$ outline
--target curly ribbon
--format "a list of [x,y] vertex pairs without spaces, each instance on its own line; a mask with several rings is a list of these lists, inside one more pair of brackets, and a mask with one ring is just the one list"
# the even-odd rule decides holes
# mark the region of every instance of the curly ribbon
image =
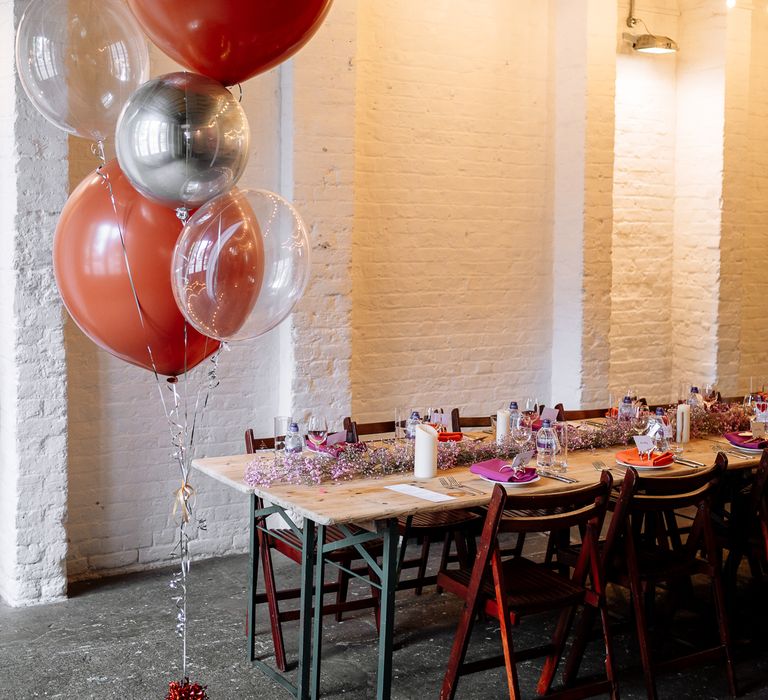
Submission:
[[190,522],[192,511],[190,503],[191,499],[195,496],[195,490],[188,482],[182,482],[181,486],[175,493],[172,515],[175,516],[178,510],[180,511],[182,521],[186,524]]
[[[200,408],[201,385],[198,389],[190,431],[187,399],[189,394],[187,365],[188,327],[185,321],[184,332],[184,394],[183,401],[178,390],[178,377],[168,377],[166,388],[171,392],[171,401],[167,402],[150,343],[146,340],[146,347],[164,413],[168,423],[172,448],[172,460],[178,464],[181,475],[181,487],[175,491],[172,517],[179,515],[178,542],[170,556],[179,558],[180,568],[171,578],[170,587],[176,592],[172,599],[176,607],[176,630],[182,641],[182,678],[187,676],[187,578],[190,568],[188,525],[194,521],[193,505],[195,491],[189,482],[189,455],[193,447],[199,410],[204,414],[212,390],[219,385],[217,374],[219,356],[222,348],[227,349],[224,344],[211,356],[205,384],[206,390],[204,399]],[[92,152],[102,161],[96,171],[107,189],[115,217],[130,286],[140,323],[146,339],[146,321],[135,284],[113,188],[108,174],[104,170],[106,160],[103,141],[92,144]],[[185,206],[175,211],[183,227],[189,219],[189,211]],[[195,523],[198,530],[206,530],[205,520],[199,518]]]

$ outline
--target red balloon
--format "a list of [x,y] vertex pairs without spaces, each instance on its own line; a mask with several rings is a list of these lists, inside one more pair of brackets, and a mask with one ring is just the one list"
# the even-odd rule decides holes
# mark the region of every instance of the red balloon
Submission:
[[[53,250],[54,272],[61,296],[68,311],[81,330],[97,345],[125,361],[149,370],[154,369],[146,346],[150,347],[158,374],[175,376],[197,365],[218,348],[220,344],[187,326],[185,351],[185,321],[174,299],[170,276],[171,258],[182,226],[174,211],[148,200],[133,189],[115,159],[101,169],[111,185],[118,214],[116,218],[107,184],[98,171],[85,178],[72,193],[61,214],[55,233]],[[122,230],[128,259],[144,321],[142,325],[128,274],[118,221]]]
[[332,0],[127,0],[142,27],[156,45],[169,56],[189,69],[215,79],[226,85],[235,85],[271,68],[290,57],[305,45],[320,26],[330,7]]

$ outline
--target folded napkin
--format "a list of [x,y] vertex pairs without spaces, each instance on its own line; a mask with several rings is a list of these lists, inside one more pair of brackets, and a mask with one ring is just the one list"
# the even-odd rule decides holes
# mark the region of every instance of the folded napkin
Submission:
[[463,434],[460,432],[448,432],[444,431],[442,432],[438,432],[438,442],[457,441],[461,441],[463,438]]
[[672,452],[654,453],[651,459],[641,458],[636,447],[618,452],[615,456],[618,461],[635,466],[641,467],[664,466],[674,463],[674,456]]
[[733,446],[751,449],[763,449],[768,448],[768,439],[760,438],[755,439],[750,436],[741,436],[737,433],[734,432],[730,433],[725,433],[723,437],[729,441]]
[[310,439],[305,439],[305,444],[308,450],[311,451],[330,455],[336,457],[344,448],[346,444],[346,432],[331,433],[327,435],[325,441],[320,445],[315,445]]
[[538,419],[532,422],[532,431],[536,432],[537,431],[542,428],[543,422],[541,419]]
[[520,474],[516,476],[512,469],[504,469],[502,472],[502,467],[510,467],[510,461],[496,458],[473,464],[470,468],[470,472],[494,481],[514,483],[525,483],[534,480],[537,475],[536,469],[532,467],[526,467]]

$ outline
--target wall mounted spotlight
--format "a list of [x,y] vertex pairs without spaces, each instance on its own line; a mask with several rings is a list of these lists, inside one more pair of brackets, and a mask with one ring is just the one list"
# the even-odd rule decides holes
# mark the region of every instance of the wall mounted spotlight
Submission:
[[652,34],[643,20],[634,16],[634,0],[630,0],[629,13],[626,22],[628,27],[633,28],[639,23],[645,28],[646,33],[637,35],[631,34],[626,32],[622,34],[623,39],[629,43],[635,51],[646,53],[660,54],[677,52],[679,48],[676,42],[667,36],[661,36]]

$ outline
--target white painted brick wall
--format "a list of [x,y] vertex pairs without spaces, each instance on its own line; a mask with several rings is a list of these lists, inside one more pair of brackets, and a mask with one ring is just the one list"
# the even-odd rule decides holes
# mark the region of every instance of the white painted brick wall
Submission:
[[361,420],[392,417],[395,406],[458,405],[468,413],[485,412],[516,396],[536,392],[548,399],[551,308],[551,279],[547,145],[547,4],[539,2],[417,3],[398,0],[390,3],[360,3],[355,178],[355,224],[352,272],[353,285],[352,374],[354,415]]
[[614,105],[616,8],[594,0],[580,0],[576,2],[551,2],[554,28],[553,74],[554,208],[554,294],[551,386],[553,402],[561,402],[568,408],[604,404],[609,362],[611,259],[612,190],[614,141],[613,119]]
[[0,195],[2,203],[0,207],[0,326],[3,330],[0,334],[0,408],[0,596],[6,600],[17,599],[16,534],[17,490],[16,425],[17,415],[15,399],[17,392],[15,353],[15,275],[13,263],[16,238],[15,224],[16,212],[16,163],[17,159],[15,135],[16,87],[13,66],[14,2],[2,0],[0,4],[0,90],[7,98],[0,101]]
[[[768,244],[768,158],[768,131],[765,126],[768,112],[768,14],[758,7],[751,15],[751,63],[749,73],[750,80],[748,97],[749,115],[747,148],[735,154],[734,159],[748,155],[750,163],[748,188],[742,201],[748,206],[748,218],[744,226],[741,300],[740,371],[736,392],[746,392],[750,385],[750,378],[759,379],[768,386],[768,360],[766,350],[765,318],[768,295]],[[730,175],[726,165],[726,178]]]
[[287,387],[292,414],[305,420],[312,411],[325,413],[336,430],[351,407],[350,362],[352,348],[350,340],[351,284],[349,273],[353,222],[354,125],[355,113],[355,64],[358,3],[353,0],[335,0],[327,19],[312,40],[293,60],[292,72],[284,80],[284,132],[289,132],[284,142],[283,167],[292,173],[291,196],[309,227],[313,254],[312,277],[305,295],[293,315],[287,341],[291,347],[293,366]]
[[2,34],[2,72],[0,79],[4,97],[0,115],[3,136],[0,145],[3,214],[0,311],[3,329],[0,353],[2,458],[0,478],[0,595],[13,604],[55,600],[66,592],[64,520],[67,494],[66,455],[66,384],[62,319],[52,272],[51,251],[52,234],[59,211],[66,198],[66,137],[42,118],[27,99],[15,77],[12,48],[14,29],[21,17],[26,2],[4,2],[0,4],[0,30]]
[[[612,255],[610,387],[614,396],[630,387],[653,403],[677,399],[677,388],[672,381],[672,355],[664,350],[673,342],[671,310],[674,230],[675,174],[676,55],[648,55],[634,51],[622,41],[616,58],[615,145],[613,191],[614,206]],[[678,8],[676,0],[669,0],[650,8],[648,3],[638,4],[636,14],[644,19],[654,33],[678,38]],[[625,23],[629,4],[621,4],[618,15],[618,33],[630,31]]]
[[672,309],[672,324],[676,341],[673,345],[673,380],[699,383],[716,379],[716,359],[720,224],[720,199],[722,191],[724,108],[725,3],[707,2],[681,2],[678,42],[681,47],[677,60],[677,107],[675,158],[675,192]]

